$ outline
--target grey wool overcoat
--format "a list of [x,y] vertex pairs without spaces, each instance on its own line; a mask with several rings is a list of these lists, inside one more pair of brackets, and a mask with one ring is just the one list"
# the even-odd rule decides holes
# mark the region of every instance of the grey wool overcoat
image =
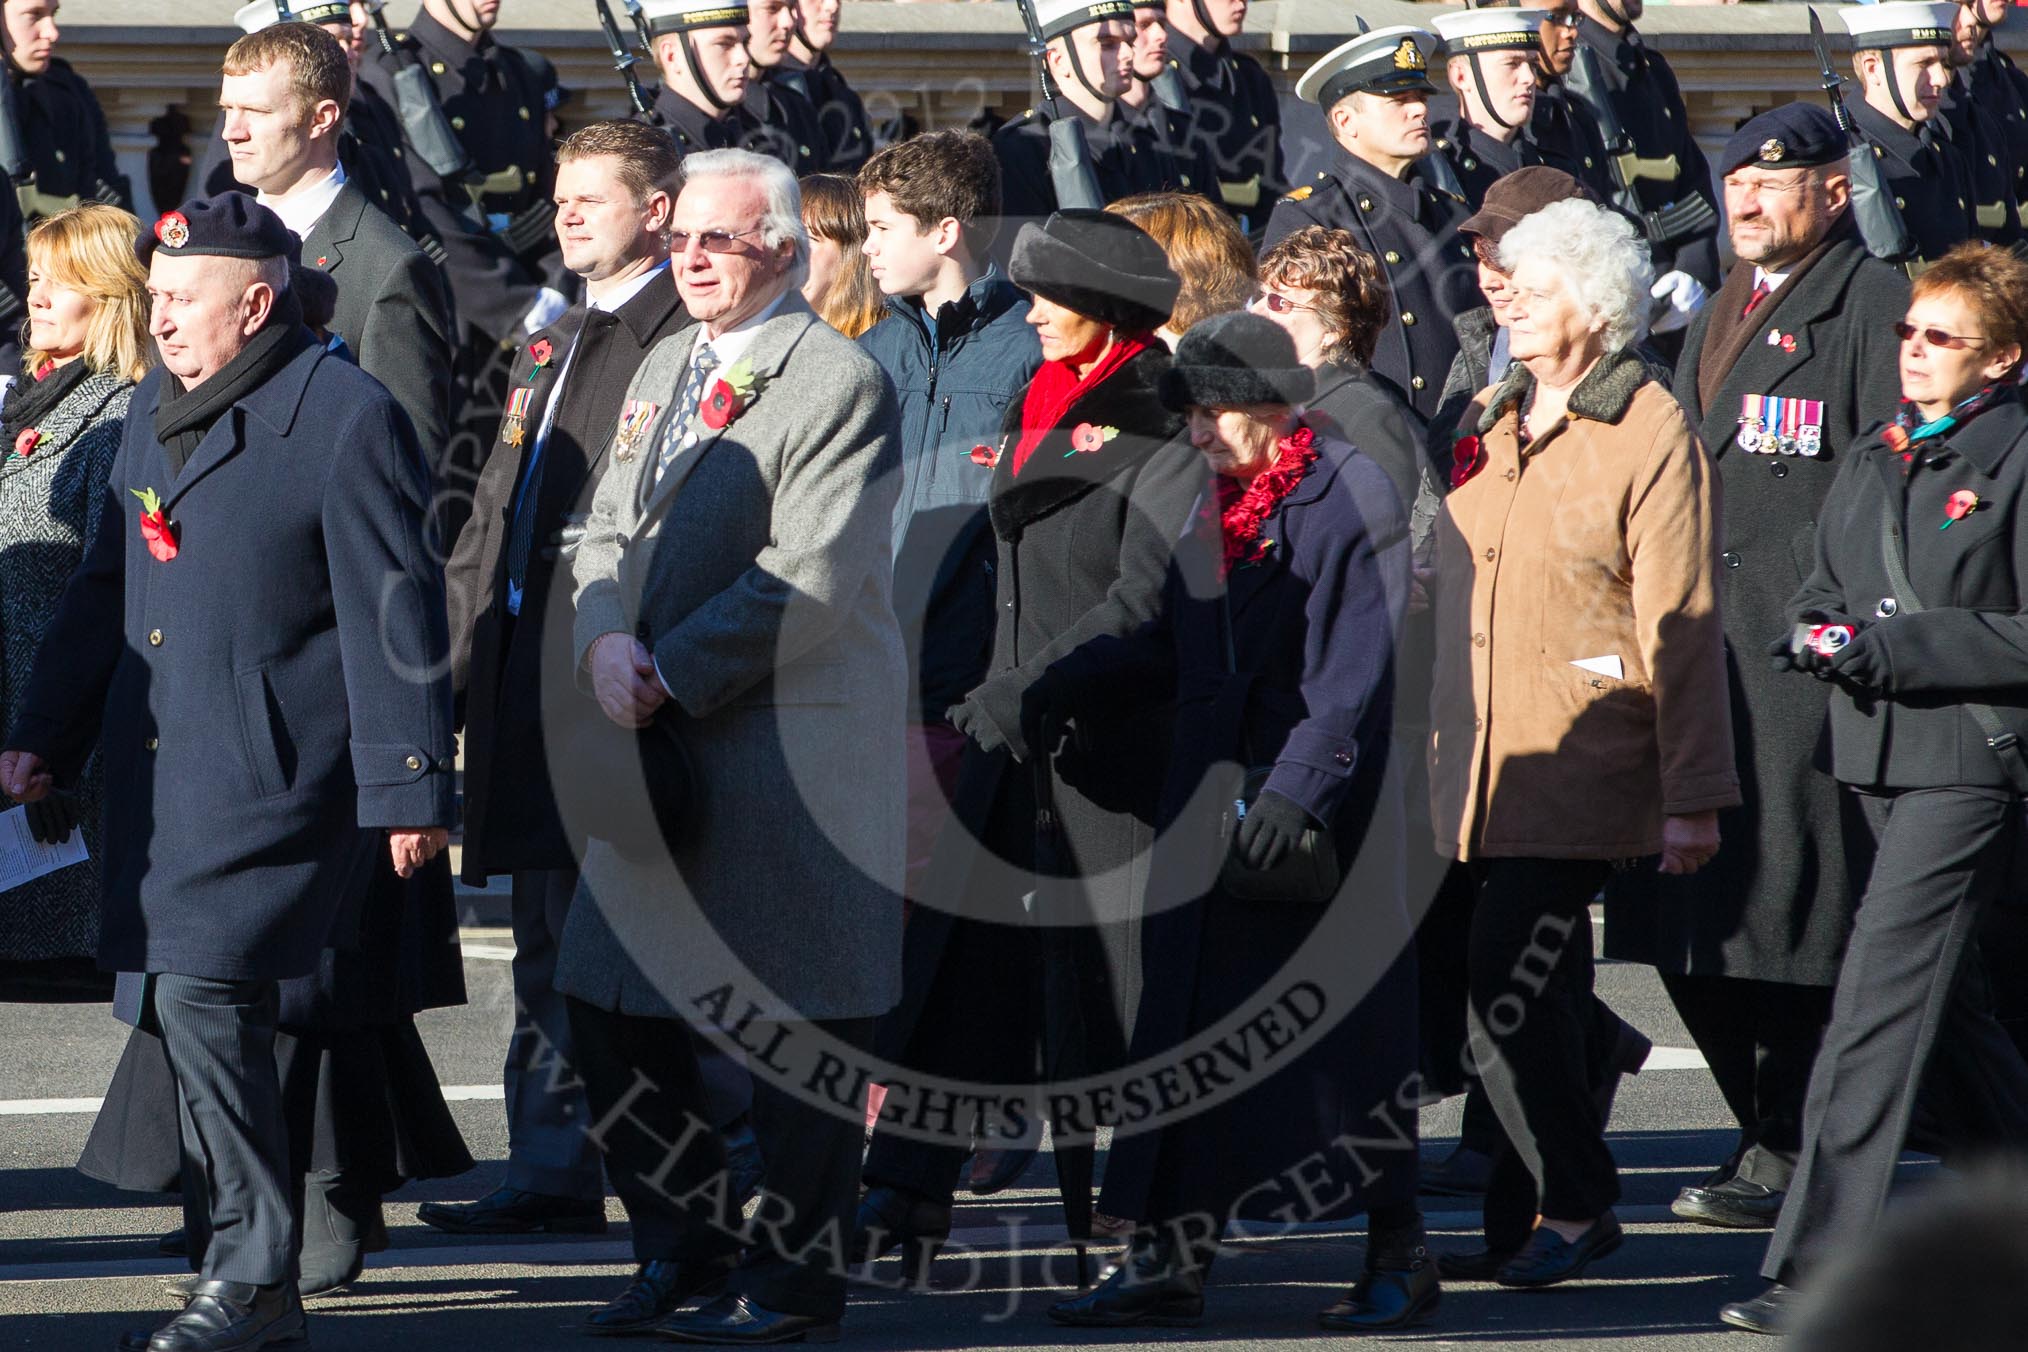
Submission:
[[[577,897],[562,935],[558,989],[606,1010],[646,1016],[698,1015],[713,992],[734,987],[733,1017],[755,1004],[762,1019],[827,1019],[877,1016],[896,1002],[899,986],[904,803],[902,720],[906,685],[905,653],[891,604],[891,516],[899,487],[898,406],[877,364],[791,294],[720,377],[751,371],[752,392],[722,429],[707,428],[658,477],[656,449],[686,377],[697,332],[694,325],[662,341],[645,359],[626,396],[643,423],[630,445],[616,438],[575,562],[575,649],[580,687],[590,690],[585,658],[599,637],[617,631],[642,636],[668,689],[701,793],[676,848],[643,859],[599,838],[595,804]],[[552,764],[590,749],[551,746]],[[567,824],[588,805],[559,801]]]

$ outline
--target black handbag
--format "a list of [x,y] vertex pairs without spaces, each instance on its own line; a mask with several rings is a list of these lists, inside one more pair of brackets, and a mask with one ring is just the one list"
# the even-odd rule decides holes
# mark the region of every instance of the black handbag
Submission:
[[[1274,771],[1274,763],[1255,764],[1246,728],[1245,700],[1237,700],[1242,752],[1248,765],[1236,797],[1222,815],[1221,836],[1224,845],[1219,882],[1220,890],[1237,900],[1307,905],[1325,904],[1335,897],[1343,878],[1333,833],[1327,828],[1316,825],[1305,830],[1282,860],[1269,869],[1254,869],[1235,853],[1239,825]],[[1240,679],[1232,631],[1229,593],[1221,599],[1221,616],[1228,673],[1237,683]],[[1252,685],[1253,673],[1245,673],[1244,687]]]

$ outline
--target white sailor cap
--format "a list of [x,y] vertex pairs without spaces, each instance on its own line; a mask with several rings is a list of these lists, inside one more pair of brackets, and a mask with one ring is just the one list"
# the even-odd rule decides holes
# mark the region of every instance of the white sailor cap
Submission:
[[1070,32],[1077,28],[1111,19],[1122,19],[1132,22],[1134,6],[1131,0],[1035,0],[1034,8],[1038,25],[1043,39],[1051,39]]
[[750,21],[746,0],[641,0],[641,12],[652,36],[711,28],[746,25]]
[[1439,41],[1435,34],[1416,26],[1398,25],[1373,30],[1338,46],[1316,62],[1300,79],[1295,90],[1299,98],[1327,109],[1352,92],[1396,93],[1414,89],[1436,92],[1428,76],[1428,62],[1438,53]]
[[1953,40],[1953,25],[1960,6],[1949,0],[1897,0],[1889,4],[1840,6],[1839,15],[1851,36],[1855,50],[1879,50],[1916,46],[1949,45]]
[[[289,5],[288,19],[314,24],[351,22],[350,4],[343,0],[306,0],[302,3]],[[283,21],[282,6],[275,0],[255,0],[238,8],[234,15],[234,21],[245,33],[252,34]]]
[[1432,26],[1442,40],[1447,56],[1498,50],[1538,50],[1545,11],[1513,7],[1451,11],[1433,16]]

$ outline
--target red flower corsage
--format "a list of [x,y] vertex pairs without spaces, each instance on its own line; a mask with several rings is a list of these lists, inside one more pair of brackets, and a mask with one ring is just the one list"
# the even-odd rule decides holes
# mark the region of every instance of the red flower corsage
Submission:
[[744,411],[744,403],[732,386],[723,380],[718,380],[703,403],[700,416],[706,427],[715,430],[721,430]]
[[1243,485],[1236,480],[1220,476],[1218,482],[1221,531],[1223,539],[1222,572],[1261,561],[1275,545],[1275,540],[1260,538],[1265,521],[1300,482],[1319,455],[1314,443],[1314,433],[1307,427],[1300,427],[1278,443],[1276,463]]
[[1455,440],[1453,448],[1453,463],[1450,473],[1450,487],[1455,490],[1475,476],[1485,465],[1486,457],[1481,437],[1474,435],[1468,435]]
[[972,462],[984,468],[992,469],[996,467],[998,462],[1000,453],[998,448],[981,443],[974,446],[969,453]]
[[155,490],[130,490],[141,502],[140,528],[150,555],[157,561],[166,562],[174,559],[179,551],[178,529],[168,518]]
[[1963,519],[1979,508],[1982,504],[1978,495],[1970,490],[1958,490],[1951,495],[1947,502],[1945,510],[1947,519],[1938,529],[1947,530],[1952,523]]
[[39,444],[41,437],[39,430],[32,428],[26,428],[19,433],[14,444],[14,452],[18,457],[26,458],[32,454]]
[[553,356],[553,344],[548,338],[539,339],[530,345],[528,350],[536,369],[541,369],[549,363]]

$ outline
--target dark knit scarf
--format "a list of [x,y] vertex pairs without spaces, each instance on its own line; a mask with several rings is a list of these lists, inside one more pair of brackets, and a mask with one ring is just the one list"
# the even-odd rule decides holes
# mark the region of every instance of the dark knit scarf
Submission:
[[1900,457],[1905,475],[1911,466],[1916,446],[1923,442],[1946,435],[1961,428],[2004,398],[2011,397],[2014,392],[2011,384],[1996,382],[1980,388],[1937,419],[1926,419],[1911,401],[1902,400],[1895,419],[1883,431],[1883,442]]
[[39,376],[18,380],[9,392],[4,407],[0,412],[0,445],[11,446],[22,431],[36,427],[93,373],[89,362],[81,357],[60,366],[46,367]]
[[1784,300],[1796,293],[1798,282],[1839,243],[1853,231],[1849,210],[1832,228],[1824,239],[1787,272],[1785,281],[1747,315],[1743,313],[1754,288],[1755,264],[1738,262],[1710,304],[1712,314],[1699,360],[1698,379],[1700,405],[1708,412],[1724,382],[1752,340],[1763,330]]
[[154,432],[173,476],[179,474],[219,418],[237,402],[269,382],[315,340],[303,324],[301,307],[292,293],[284,292],[276,303],[266,324],[239,354],[194,390],[186,388],[178,377],[165,371],[154,419]]

